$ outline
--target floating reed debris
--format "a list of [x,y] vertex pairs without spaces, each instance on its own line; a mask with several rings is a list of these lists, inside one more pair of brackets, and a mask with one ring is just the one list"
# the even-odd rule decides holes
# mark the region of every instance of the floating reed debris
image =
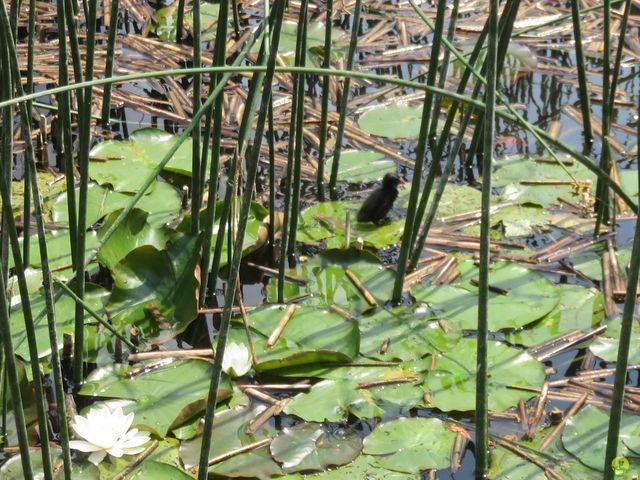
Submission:
[[271,348],[277,342],[285,328],[290,319],[291,319],[297,308],[297,303],[292,303],[294,304],[289,305],[285,313],[272,333],[265,344],[265,349]]

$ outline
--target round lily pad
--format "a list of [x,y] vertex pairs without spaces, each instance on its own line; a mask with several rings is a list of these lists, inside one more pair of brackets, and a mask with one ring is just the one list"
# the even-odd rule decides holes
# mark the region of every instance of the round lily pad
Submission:
[[[342,250],[325,250],[307,262],[299,264],[288,272],[292,275],[309,281],[305,286],[290,282],[286,283],[284,293],[286,299],[309,296],[306,303],[325,306],[337,305],[347,309],[352,312],[369,310],[373,305],[365,299],[365,295],[348,276],[346,270],[350,270],[357,279],[371,295],[378,305],[383,305],[391,298],[395,274],[390,270],[382,266],[376,256],[364,251],[354,249]],[[277,282],[270,283],[267,289],[268,300],[275,301],[277,297]]]
[[270,446],[270,450],[273,457],[282,464],[284,472],[313,471],[321,471],[332,465],[342,465],[350,462],[362,451],[362,437],[352,428],[345,426],[334,426],[312,423],[305,423],[290,427],[285,427],[273,441]]
[[[609,414],[594,406],[588,405],[575,415],[569,419],[562,434],[562,442],[565,448],[583,464],[596,470],[603,472],[609,420]],[[640,433],[640,416],[623,413],[620,433],[617,450],[618,455],[626,457],[630,459],[637,456],[637,451],[630,450],[629,445],[637,446]]]
[[412,418],[402,418],[381,423],[375,429],[369,436],[365,438],[363,452],[374,457],[376,463],[384,468],[400,472],[418,474],[421,470],[445,468],[449,466],[452,451],[456,435],[440,419],[416,417]]
[[[369,182],[379,180],[387,173],[395,172],[396,168],[395,162],[389,159],[386,159],[384,154],[371,150],[351,150],[342,152],[339,163],[338,176],[338,180],[346,181],[350,183]],[[328,172],[332,169],[333,157],[328,159],[325,167]]]
[[[494,331],[506,328],[518,328],[538,320],[551,312],[559,302],[561,297],[561,290],[540,274],[515,263],[499,262],[492,266],[489,276],[490,291],[488,303],[489,329]],[[412,288],[412,293],[417,301],[426,303],[440,316],[464,329],[475,329],[478,321],[478,299],[477,288],[474,284],[478,278],[478,271],[475,267],[471,269],[459,264],[468,271],[455,285],[417,285]]]
[[[477,368],[477,339],[463,338],[458,343],[455,349],[437,356],[434,368],[428,373],[424,386],[430,393],[431,400],[430,406],[446,411],[470,411],[475,409],[476,372]],[[491,340],[488,344],[488,369],[489,373],[488,384],[489,410],[502,411],[517,404],[519,400],[525,400],[531,397],[534,393],[511,388],[510,385],[515,385],[540,388],[545,380],[544,366],[524,351],[515,349]]]
[[[590,347],[593,354],[608,362],[617,362],[617,357],[618,347],[620,340],[621,328],[622,324],[621,317],[617,317],[607,324],[607,330],[601,335],[594,340]],[[634,318],[632,321],[631,337],[628,361],[632,364],[640,363],[640,326]]]
[[387,138],[398,139],[414,139],[418,137],[419,133],[422,115],[422,106],[411,106],[403,104],[388,105],[380,106],[367,111],[361,115],[358,121],[359,126],[365,131],[371,134]]
[[518,331],[505,333],[505,340],[510,343],[522,345],[529,347],[562,335],[575,330],[588,330],[598,325],[604,318],[604,313],[601,293],[595,289],[587,288],[571,284],[557,284],[556,288],[561,291],[561,301],[548,315],[538,322],[528,327]]

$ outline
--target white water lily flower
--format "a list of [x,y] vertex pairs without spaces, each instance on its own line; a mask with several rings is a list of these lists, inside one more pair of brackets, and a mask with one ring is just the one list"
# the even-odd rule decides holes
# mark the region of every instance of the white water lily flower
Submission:
[[105,457],[107,453],[115,457],[140,453],[144,450],[143,446],[149,439],[149,432],[140,431],[136,428],[129,430],[134,418],[134,413],[124,414],[121,407],[112,408],[106,405],[102,405],[90,409],[86,416],[76,415],[71,426],[77,436],[84,440],[70,440],[70,448],[84,452],[92,452],[88,459],[97,466]]
[[248,349],[243,345],[235,343],[232,343],[226,346],[222,364],[223,371],[232,377],[238,377],[243,375],[251,369],[252,365],[250,353]]

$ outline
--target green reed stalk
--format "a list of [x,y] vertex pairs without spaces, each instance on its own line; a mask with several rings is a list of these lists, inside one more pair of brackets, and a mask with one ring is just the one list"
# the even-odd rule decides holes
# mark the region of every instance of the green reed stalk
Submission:
[[624,7],[625,8],[624,13],[620,27],[620,31],[612,75],[610,90],[610,96],[609,100],[610,108],[610,116],[612,113],[615,108],[615,101],[618,82],[621,69],[621,65],[625,41],[625,39],[631,8],[631,0],[626,0]]
[[[296,236],[298,232],[298,215],[300,212],[300,183],[302,180],[302,152],[304,145],[303,133],[304,125],[304,95],[305,75],[295,75],[298,82],[297,101],[298,112],[296,116],[296,128],[295,133],[296,137],[295,158],[295,162],[293,168],[293,196],[291,206],[291,214],[289,222],[289,238],[287,244],[287,253],[292,256],[295,251],[296,245]],[[300,8],[304,13],[304,19],[301,25],[302,35],[302,43],[300,46],[300,64],[303,68],[306,64],[307,52],[307,12],[309,0],[302,0]]]
[[[302,130],[303,123],[299,121],[299,117],[304,115],[303,109],[300,108],[300,103],[304,98],[304,75],[296,75],[294,79],[294,86],[292,94],[292,101],[289,132],[287,162],[285,177],[285,184],[284,215],[281,235],[279,268],[277,289],[279,303],[284,303],[284,277],[287,264],[288,244],[290,240],[291,217],[292,205],[294,201],[294,187],[295,170],[298,165],[298,146],[302,139]],[[304,58],[306,54],[306,15],[308,2],[304,0],[299,11],[297,36],[296,41],[295,66],[304,66]]]
[[490,243],[491,174],[495,128],[495,110],[498,68],[498,20],[499,0],[491,0],[488,23],[489,27],[489,32],[487,58],[487,75],[486,106],[484,114],[484,153],[482,165],[482,190],[479,277],[477,363],[476,388],[476,440],[475,444],[476,478],[485,478],[488,467],[488,365],[487,357],[488,339],[488,295],[490,254],[489,249]]
[[236,290],[242,254],[242,247],[252,200],[254,183],[256,179],[262,140],[269,103],[271,99],[271,86],[274,74],[284,10],[284,0],[277,0],[274,9],[275,19],[271,49],[268,62],[255,134],[255,141],[247,162],[247,169],[246,180],[237,234],[233,251],[233,260],[229,266],[229,273],[224,308],[217,340],[212,374],[204,420],[204,426],[198,473],[198,480],[206,480],[208,476],[208,464],[212,430],[221,371]]
[[[108,39],[107,46],[105,70],[104,76],[108,78],[112,76],[113,72],[113,68],[119,16],[119,0],[111,0],[111,8]],[[110,121],[111,97],[112,90],[110,85],[105,85],[103,92],[101,125],[105,128],[109,125]]]
[[[0,175],[4,176],[10,186],[12,177],[13,154],[14,146],[13,141],[14,119],[14,106],[7,106],[2,109],[2,130],[0,133],[2,143],[0,153],[2,160],[0,167]],[[12,84],[7,49],[4,45],[0,45],[0,82],[2,82],[2,89],[0,89],[0,98],[4,100],[11,99],[13,95]],[[2,275],[6,284],[9,277],[9,243],[8,228],[6,219],[0,215],[0,275]]]
[[[334,69],[327,70],[313,67],[276,67],[276,73],[303,73],[309,75],[328,75],[369,80],[422,91],[429,91],[481,111],[485,109],[485,104],[479,100],[421,83],[389,76],[363,72]],[[520,125],[541,141],[553,146],[569,155],[600,178],[607,179],[611,183],[610,187],[634,212],[638,212],[638,205],[602,170],[583,154],[575,150],[569,145],[551,136],[547,132],[525,120],[520,114],[510,111],[510,105],[506,105],[508,112],[497,110],[496,115],[505,120]],[[226,78],[230,78],[232,74],[240,72],[251,73],[266,71],[266,66],[241,66],[233,65],[222,67],[205,67],[198,69],[174,69],[125,75],[104,79],[99,79],[78,84],[57,87],[47,90],[46,95],[52,95],[90,86],[97,86],[109,83],[118,83],[167,76],[183,76],[198,72],[207,74],[224,72]],[[133,197],[132,202],[127,208],[127,214],[142,196],[187,137],[181,134],[169,151],[146,180],[143,188]],[[20,96],[10,100],[0,101],[0,108],[38,98],[46,93],[38,92],[33,94]],[[204,108],[193,116],[201,117],[207,110]],[[101,245],[100,244],[86,260],[92,259]],[[208,100],[213,101],[218,92],[214,91]],[[193,127],[187,126],[185,130],[188,135]],[[474,75],[479,75],[475,68]],[[202,105],[208,107],[210,103]],[[481,76],[481,81],[486,80]]]
[[[200,227],[200,211],[202,204],[202,193],[201,186],[203,182],[200,176],[201,171],[200,162],[200,154],[202,134],[201,129],[201,122],[199,121],[192,132],[192,165],[191,188],[191,231],[192,235],[196,235],[199,231]],[[192,7],[193,39],[193,65],[199,67],[202,65],[201,58],[201,44],[200,40],[201,34],[200,0],[195,0]],[[200,74],[193,75],[193,112],[198,111],[201,105],[202,87],[202,79]],[[219,51],[219,44],[225,42],[216,42],[216,51]],[[220,31],[220,18],[216,29]],[[216,108],[220,108],[216,99]],[[220,95],[220,102],[223,96],[224,95]],[[218,38],[226,38],[226,34],[225,37],[215,37]]]
[[275,168],[275,144],[274,121],[273,109],[272,102],[269,103],[268,120],[268,130],[267,137],[269,153],[269,236],[269,243],[271,248],[273,249],[275,242],[275,222],[276,185]]
[[240,34],[240,21],[239,16],[238,1],[236,0],[232,0],[232,5],[233,23],[234,31],[236,38],[238,38]]
[[[610,174],[611,170],[611,159],[609,144],[609,138],[611,127],[611,113],[614,107],[611,95],[611,38],[611,4],[610,0],[604,0],[603,23],[603,77],[602,81],[603,85],[602,120],[602,147],[600,161],[600,168],[604,171]],[[608,182],[603,182],[599,178],[596,187],[596,207],[597,215],[594,236],[599,235],[601,225],[609,220],[609,208],[610,202]]]
[[[209,199],[206,212],[203,242],[203,256],[201,264],[201,278],[200,299],[201,305],[205,305],[208,285],[211,278],[214,282],[218,275],[222,243],[218,244],[218,240],[222,242],[227,218],[226,201],[224,205],[217,234],[214,256],[213,268],[211,268],[211,249],[213,229],[213,225],[215,218],[218,189],[218,175],[220,167],[220,155],[222,123],[222,95],[218,95],[215,101],[216,105],[215,109],[216,119],[209,178]],[[256,106],[255,96],[255,85],[261,85],[263,75],[259,73],[252,78],[243,118],[241,122],[238,140],[240,155],[244,155],[249,132]],[[264,20],[233,63],[239,65],[262,32],[268,25],[268,12]],[[220,17],[217,28],[216,38],[226,38],[229,1],[227,0],[221,4]],[[214,64],[220,62],[220,66],[224,65],[226,58],[226,42],[218,42],[214,55]],[[217,74],[213,78],[222,91],[228,77]],[[264,56],[264,47],[261,47],[258,61]],[[205,135],[205,142],[208,142],[208,135]],[[235,165],[236,157],[231,163]],[[203,161],[206,162],[206,158],[203,154]]]
[[[293,194],[290,212],[289,233],[287,253],[291,255],[295,253],[295,248],[297,232],[298,217],[300,209],[301,181],[301,171],[303,150],[304,142],[303,138],[304,118],[304,98],[305,74],[297,74],[296,78],[298,85],[296,106],[298,110],[296,117],[295,144],[294,164],[293,173]],[[303,68],[306,63],[307,41],[307,36],[308,0],[302,0],[300,9],[304,12],[304,18],[299,28],[302,32],[300,51],[300,63]]]
[[[185,2],[185,0],[178,0],[178,10],[176,22],[176,43],[182,43],[182,34],[184,26]],[[194,1],[200,1],[196,0]]]
[[[15,269],[21,300],[33,379],[33,384],[36,400],[36,411],[40,434],[44,479],[53,479],[53,474],[47,417],[46,398],[44,392],[38,360],[38,351],[34,324],[28,290],[15,221],[12,210],[10,187],[5,175],[0,175],[0,194],[2,198],[2,207],[14,261]],[[11,31],[8,14],[4,2],[0,10],[0,32],[4,32],[3,39],[4,46],[2,55],[6,73],[5,81],[8,88],[7,93],[11,96],[14,87],[19,94],[23,93],[19,68],[15,50],[15,43]],[[31,141],[29,117],[23,113],[22,118],[24,123],[22,127],[25,138],[25,147],[28,159],[33,159],[33,147]],[[6,301],[6,291],[2,285],[0,296]],[[21,112],[26,112],[26,103],[21,106]],[[4,277],[1,282],[4,286]],[[7,357],[10,351],[6,350]]]
[[[87,225],[87,201],[89,177],[89,153],[92,137],[92,122],[91,118],[92,98],[92,88],[88,87],[84,89],[83,98],[78,119],[79,125],[79,142],[78,163],[80,178],[78,206],[76,250],[74,254],[76,259],[75,265],[76,293],[80,299],[84,299],[85,289],[85,266],[84,261]],[[74,343],[73,372],[73,380],[76,386],[81,384],[84,377],[83,366],[84,344],[84,311],[82,305],[76,301],[75,310]],[[90,81],[93,77],[96,23],[97,0],[88,0],[89,10],[87,20],[86,43],[85,78]]]
[[[351,81],[351,77],[347,76],[344,81],[338,110],[339,118],[333,157],[332,162],[332,167],[329,186],[332,197],[335,197],[335,190],[336,186],[345,125]],[[356,0],[354,10],[352,29],[348,53],[346,71],[352,71],[357,45],[358,35],[360,27],[361,0]]]
[[[72,59],[74,74],[74,83],[78,83],[83,82],[83,74],[80,47],[76,27],[75,15],[77,15],[77,4],[71,0],[61,0],[57,7],[59,17],[63,12],[65,15],[66,27],[69,38],[69,43]],[[79,89],[75,91],[79,110],[81,110],[81,106],[83,102],[83,91]],[[85,18],[88,10],[85,7]],[[58,31],[61,32],[60,26],[58,23]],[[64,58],[67,57],[66,50]],[[61,8],[64,2],[64,9]]]
[[[28,35],[27,70],[27,78],[26,93],[33,93],[34,89],[33,79],[34,63],[34,46],[36,34],[35,32],[36,0],[29,0]],[[30,183],[30,169],[25,167],[24,176],[24,186],[23,233],[23,238],[28,239],[30,235],[31,221],[31,190],[27,187]],[[29,266],[30,254],[30,242],[26,241],[23,244],[23,256],[24,264]],[[32,108],[32,102],[27,102],[29,112]]]
[[[321,111],[317,176],[317,192],[319,201],[324,201],[324,172],[328,131],[328,113],[330,85],[330,75],[324,75],[323,78],[321,98]],[[324,47],[322,68],[328,70],[331,65],[331,49],[333,6],[333,0],[327,0],[326,9],[326,17]]]
[[23,475],[26,480],[33,479],[29,448],[29,439],[27,433],[25,416],[23,408],[23,404],[19,381],[17,373],[17,368],[11,334],[9,315],[9,307],[6,295],[6,285],[3,275],[0,275],[0,338],[3,342],[4,354],[4,365],[12,403],[13,411],[15,419],[15,428],[18,440]]
[[[421,123],[416,152],[416,156],[408,206],[400,252],[397,267],[392,298],[392,302],[397,304],[401,301],[407,264],[417,232],[414,228],[414,224],[420,225],[420,218],[416,217],[418,206],[423,168],[428,140],[428,132],[430,125],[430,118],[434,94],[427,92],[424,98]],[[431,86],[435,84],[438,67],[438,62],[433,59],[438,59],[443,31],[446,6],[446,0],[439,0],[434,31],[433,44],[430,56],[431,60],[427,77],[427,84]],[[436,165],[436,160],[432,158],[432,166]]]
[[[431,124],[428,137],[430,143],[435,141],[437,134],[437,129],[440,113],[442,100],[442,96],[436,96],[434,101],[433,112],[431,120]],[[449,22],[447,37],[447,39],[451,44],[454,40],[457,19],[459,8],[459,0],[454,0]],[[440,66],[440,75],[438,84],[439,88],[445,88],[450,61],[451,51],[445,48],[443,61]]]
[[[218,277],[222,258],[222,248],[224,243],[225,235],[227,231],[227,226],[231,220],[231,210],[233,198],[233,192],[238,188],[235,182],[236,176],[227,175],[227,181],[225,195],[220,212],[219,227],[216,236],[216,240],[212,264],[210,272],[207,276],[207,282],[213,285],[214,290],[216,286],[216,281]],[[237,169],[238,157],[235,153],[231,160],[229,172],[235,172]]]
[[[409,269],[414,269],[421,255],[431,223],[431,218],[428,214],[422,232],[418,237],[420,226],[426,208],[436,176],[439,172],[442,155],[448,140],[451,127],[457,116],[460,102],[453,102],[448,113],[436,150],[432,155],[432,163],[428,171],[417,212],[412,235],[412,244],[417,241],[412,254]],[[465,90],[472,73],[475,73],[473,68],[483,48],[484,42],[488,34],[488,25],[486,23],[477,40],[468,62],[464,60],[465,69],[458,86],[457,93],[462,94]],[[472,110],[469,110],[461,123],[456,142],[458,148],[450,152],[449,163],[453,161],[457,155],[463,139],[464,134],[471,119]],[[476,82],[471,98],[478,98],[482,86],[482,82]],[[444,39],[445,46],[455,54],[459,55],[457,51],[453,49],[448,39]],[[430,212],[438,205],[439,197],[432,201]],[[444,187],[439,186],[438,191]],[[447,169],[452,168],[447,165]]]
[[[617,448],[619,439],[621,419],[623,409],[630,344],[633,324],[636,322],[635,318],[636,292],[639,278],[640,266],[640,223],[636,222],[633,246],[624,305],[614,380],[614,385],[608,430],[607,442],[604,466],[604,480],[613,480],[615,475],[612,466],[612,461],[617,455]],[[637,125],[637,138],[640,142],[640,123]],[[640,170],[638,170],[638,184],[640,187]],[[637,159],[640,161],[640,152]]]
[[[209,265],[211,250],[211,241],[216,207],[222,131],[223,93],[216,97],[213,108],[213,145],[211,151],[212,156],[209,175],[209,197],[206,210],[203,246],[203,258],[201,268],[203,273],[201,280],[200,303],[204,305],[208,285]],[[216,35],[216,39],[227,39],[227,32],[229,0],[221,0]],[[214,65],[223,66],[226,60],[226,41],[217,41],[214,53]],[[199,209],[195,210],[192,207],[192,223],[199,215]],[[218,83],[221,79],[221,74],[210,77],[212,82]],[[207,158],[203,156],[203,160],[205,163]],[[208,145],[208,137],[205,138]]]
[[585,138],[585,142],[589,145],[593,142],[593,134],[591,124],[591,115],[588,83],[586,73],[586,67],[583,47],[581,27],[580,23],[581,21],[580,0],[571,0],[572,18],[575,46],[576,63],[578,74],[579,87],[578,91],[579,95],[583,122],[583,133]]

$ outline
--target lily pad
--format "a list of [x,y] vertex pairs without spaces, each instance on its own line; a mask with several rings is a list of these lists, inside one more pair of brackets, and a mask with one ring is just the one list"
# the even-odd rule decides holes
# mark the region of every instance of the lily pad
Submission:
[[[24,480],[26,476],[23,470],[20,455],[15,455],[5,462],[0,468],[0,477],[4,480]],[[88,480],[100,480],[100,475],[98,470],[93,464],[86,462],[81,465],[73,464],[71,468],[72,478],[80,478]],[[37,479],[44,478],[44,466],[43,468],[41,449],[31,448],[29,450],[33,478]],[[53,448],[51,462],[56,465],[62,463],[62,449],[58,448]],[[61,480],[65,478],[64,469],[60,468],[54,470],[54,480]]]
[[[72,266],[72,260],[69,230],[64,229],[46,233],[45,236],[49,266],[53,270],[59,270]],[[39,241],[37,234],[29,236],[30,251],[29,266],[40,269],[42,267],[40,254]],[[88,231],[85,237],[85,257],[94,249],[98,242],[97,235],[95,231]],[[15,267],[12,254],[9,257],[9,268]]]
[[288,480],[343,480],[349,478],[356,479],[379,480],[415,480],[415,475],[392,471],[381,467],[375,462],[375,457],[368,455],[360,455],[352,462],[347,465],[320,473],[303,475],[299,474],[294,474],[284,477]]
[[[156,11],[154,15],[155,20],[152,29],[161,40],[166,41],[175,41],[177,29],[177,17],[178,13],[177,4],[174,4],[167,7],[161,8]],[[206,2],[201,2],[200,7],[200,14],[201,30],[200,37],[203,42],[215,39],[219,13],[219,4]],[[184,26],[191,35],[193,35],[193,6],[185,7],[184,22]],[[232,21],[229,21],[230,26]]]
[[308,421],[319,422],[333,422],[346,421],[350,414],[354,415],[359,418],[375,418],[381,416],[382,410],[377,406],[371,393],[364,389],[358,389],[358,382],[344,379],[337,380],[325,380],[314,385],[309,392],[296,395],[286,406],[284,410],[287,414],[296,416]]
[[[621,328],[622,324],[621,317],[617,317],[607,324],[607,330],[601,335],[594,340],[590,347],[593,354],[608,362],[617,362],[617,357],[618,347],[620,340]],[[640,363],[640,326],[635,318],[632,322],[631,338],[628,361],[632,364]]]
[[[338,172],[338,180],[346,181],[350,183],[369,182],[380,180],[386,173],[395,172],[396,166],[394,161],[386,158],[384,154],[371,150],[349,150],[343,152],[340,157]],[[325,167],[328,172],[332,169],[333,157],[328,159]]]
[[[331,311],[304,305],[300,305],[293,314],[277,342],[270,348],[266,348],[266,342],[284,315],[286,310],[278,305],[267,305],[249,313],[249,324],[252,329],[251,335],[257,358],[256,370],[260,371],[319,362],[349,362],[357,355],[359,337],[357,323]],[[231,341],[242,344],[246,342],[246,335],[243,329],[234,329],[230,334]]]
[[[186,359],[168,363],[145,371],[144,365],[129,366],[113,364],[96,369],[89,375],[80,391],[82,395],[132,400],[135,402],[122,409],[126,413],[135,412],[134,425],[143,425],[160,437],[164,437],[171,427],[179,425],[204,409],[212,372],[212,364],[208,361],[196,359]],[[218,395],[218,401],[231,395],[231,386],[227,377],[223,376]],[[131,371],[138,371],[137,375],[132,375]]]
[[[365,356],[379,360],[412,360],[421,358],[428,354],[451,350],[462,336],[460,331],[445,332],[437,321],[434,321],[435,315],[427,308],[410,309],[403,307],[398,307],[391,310],[381,310],[373,315],[363,317],[358,321],[361,335],[360,346],[360,353]],[[382,345],[386,345],[385,349],[381,350]]]
[[[560,301],[561,291],[541,274],[525,268],[518,264],[506,262],[498,262],[492,266],[489,276],[489,285],[502,290],[499,294],[490,290],[488,304],[489,328],[493,331],[508,328],[518,328],[538,320],[551,312]],[[417,301],[426,303],[443,318],[463,329],[476,329],[478,317],[478,301],[477,288],[469,281],[478,279],[478,270],[474,266],[471,270],[464,264],[459,265],[468,271],[456,285],[416,285],[411,290]]]
[[[135,193],[139,190],[157,164],[178,140],[177,136],[171,134],[155,128],[145,128],[137,130],[126,140],[109,140],[98,144],[91,150],[90,155],[118,159],[101,162],[91,162],[89,175],[91,179],[102,185],[110,185],[115,191]],[[191,140],[186,140],[180,147],[163,170],[189,176],[191,175],[192,149]]]
[[[37,294],[30,297],[30,302],[35,328],[35,335],[39,358],[48,357],[51,353],[44,291],[40,290]],[[54,289],[54,294],[58,347],[59,351],[63,346],[63,333],[74,333],[75,311],[75,301],[58,287]],[[10,322],[15,353],[27,361],[31,361],[25,329],[23,306],[19,304],[12,308]],[[102,331],[91,325],[85,325],[85,354],[92,359],[96,351],[103,347],[111,337],[110,333]],[[86,283],[85,302],[95,311],[99,314],[104,313],[104,306],[110,293],[98,285]],[[93,318],[85,312],[85,322]]]
[[561,197],[571,201],[573,197],[571,185],[523,185],[521,181],[532,180],[540,181],[547,180],[561,180],[568,181],[572,180],[567,171],[578,181],[583,182],[588,180],[592,182],[593,187],[590,192],[594,194],[596,176],[580,163],[576,162],[571,165],[562,166],[556,163],[537,162],[530,158],[521,156],[511,156],[495,159],[494,170],[492,177],[493,186],[502,189],[501,197],[506,201],[517,201],[521,203],[532,203],[544,206],[549,206],[557,203],[557,198]]
[[[285,285],[285,298],[291,298],[305,296],[311,297],[305,303],[326,306],[336,305],[348,308],[350,312],[367,310],[372,307],[365,299],[364,295],[347,275],[346,270],[350,270],[372,296],[380,306],[391,299],[394,279],[394,273],[380,264],[377,257],[367,252],[354,249],[347,250],[328,250],[314,257],[308,262],[299,264],[288,272],[297,277],[309,280],[307,285],[300,285],[289,282]],[[277,287],[276,282],[271,282],[267,289],[268,299],[275,300],[277,296]]]
[[577,285],[567,284],[560,284],[555,287],[561,291],[561,299],[559,304],[544,318],[530,327],[514,332],[505,332],[505,340],[511,343],[523,345],[528,347],[539,344],[545,341],[562,335],[575,330],[588,330],[598,325],[604,318],[604,313],[601,293],[595,289],[585,288]]
[[[610,418],[608,413],[594,406],[588,405],[575,415],[569,419],[562,434],[562,442],[565,448],[583,464],[596,470],[603,471],[607,438],[608,426]],[[640,433],[640,416],[623,413],[617,449],[617,454],[631,459],[637,456],[638,451],[631,450],[629,446],[637,446]]]
[[139,328],[141,337],[157,336],[161,331],[173,335],[182,332],[197,316],[197,298],[199,285],[198,264],[200,260],[199,245],[200,239],[186,235],[182,235],[169,244],[164,251],[150,245],[141,246],[132,251],[119,263],[112,270],[114,281],[113,293],[108,306],[114,324],[121,328],[131,324]]
[[[167,182],[157,181],[149,191],[136,203],[136,208],[140,209],[149,213],[148,221],[152,227],[159,227],[178,217],[181,207],[181,197],[177,190]],[[127,206],[133,197],[133,194],[115,192],[108,188],[104,188],[93,183],[88,186],[87,203],[87,224],[92,225],[104,217]],[[51,208],[53,221],[58,224],[68,225],[67,193],[57,196]],[[77,188],[75,192],[77,202],[79,192]]]
[[315,471],[321,471],[331,465],[343,465],[352,461],[362,451],[362,438],[356,431],[349,427],[343,426],[332,427],[327,425],[308,423],[304,423],[290,427],[285,427],[273,441],[270,446],[271,453],[275,460],[281,463],[284,472]]
[[[228,452],[263,439],[276,437],[276,429],[267,422],[252,434],[247,431],[248,426],[266,407],[262,406],[250,407],[239,406],[215,414],[213,426],[211,446],[209,452],[209,459],[217,457]],[[272,458],[267,447],[265,446],[214,464],[209,467],[209,473],[229,477],[248,477],[269,478],[273,475],[282,475],[283,471],[280,467]],[[198,465],[202,441],[202,436],[182,442],[180,449],[180,456],[185,468],[190,469]]]
[[[127,216],[124,221],[115,231],[98,253],[98,260],[104,265],[111,269],[128,254],[136,248],[145,245],[150,245],[159,250],[163,249],[167,242],[169,235],[169,231],[162,228],[154,228],[149,225],[148,220],[148,213],[135,207]],[[119,212],[113,212],[106,220],[100,233],[106,231],[114,222],[119,215]],[[102,235],[98,234],[101,240]]]
[[452,451],[456,435],[441,420],[434,418],[426,418],[415,417],[411,418],[402,418],[381,423],[375,429],[369,436],[365,438],[363,452],[374,457],[377,464],[384,468],[404,473],[418,474],[421,470],[445,468],[449,466]]
[[[324,22],[314,21],[307,24],[307,36],[306,43],[307,47],[306,66],[320,66],[320,60],[322,57],[325,40],[325,26]],[[287,65],[294,65],[298,28],[298,23],[293,21],[283,21],[281,28],[281,33],[278,50],[281,57]],[[336,44],[335,41],[344,35],[343,31],[334,28],[332,31],[332,58],[339,58],[344,57],[344,45]],[[256,54],[259,50],[259,46],[255,46],[252,51]]]
[[[159,441],[157,447],[126,477],[127,479],[144,480],[152,479],[157,480],[186,480],[193,478],[183,471],[180,463],[178,447],[180,443],[175,439],[168,437]],[[101,480],[110,480],[126,468],[130,466],[135,456],[124,456],[120,458],[110,457],[110,461],[104,461],[99,464],[98,469],[100,470]]]
[[[435,368],[429,371],[424,385],[431,395],[431,406],[444,411],[470,411],[475,409],[475,394],[477,361],[477,340],[463,337],[454,350],[436,356]],[[545,371],[543,365],[528,354],[495,341],[489,341],[488,346],[488,385],[489,409],[493,411],[503,411],[517,404],[519,400],[526,400],[535,394],[507,387],[515,385],[540,388],[545,381]]]
[[[527,236],[540,233],[548,229],[551,221],[551,215],[547,210],[534,204],[527,204],[525,205],[515,205],[501,209],[494,214],[492,214],[490,219],[492,228],[499,230],[505,238],[509,238]],[[480,231],[480,226],[472,226],[462,230],[463,233],[471,235],[479,235]]]
[[[37,181],[40,193],[43,203],[43,212],[46,220],[48,218],[49,210],[47,206],[50,200],[66,189],[66,181],[55,181],[59,175],[48,171],[37,172]],[[13,213],[16,217],[20,215],[24,212],[24,181],[13,181],[11,184],[11,204]],[[0,209],[2,205],[2,201],[0,198]],[[33,201],[30,206],[33,210]]]
[[390,214],[390,222],[378,225],[371,222],[359,222],[355,221],[361,202],[353,202],[334,201],[318,203],[304,210],[299,217],[297,240],[303,242],[313,242],[326,240],[327,248],[343,248],[345,244],[346,215],[349,211],[352,219],[351,228],[351,238],[353,242],[359,237],[363,238],[365,245],[380,249],[396,243],[401,239],[404,228],[404,219],[400,218],[396,208]]
[[419,134],[422,115],[422,106],[411,106],[404,104],[394,104],[377,107],[367,111],[361,115],[358,121],[359,126],[365,131],[370,134],[393,139],[416,139]]

